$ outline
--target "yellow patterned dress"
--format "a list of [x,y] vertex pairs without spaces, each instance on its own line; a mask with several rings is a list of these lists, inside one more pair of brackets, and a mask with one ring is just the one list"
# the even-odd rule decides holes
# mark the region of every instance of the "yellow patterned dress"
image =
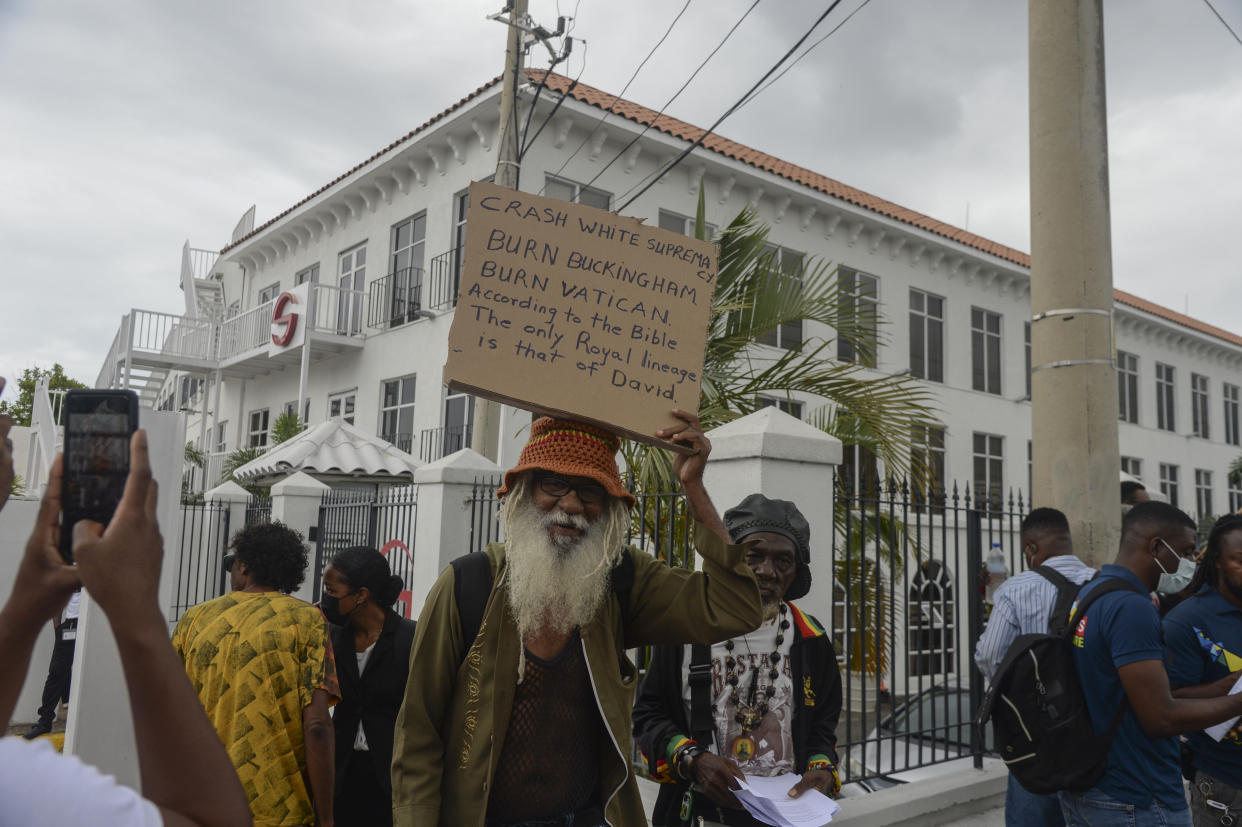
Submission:
[[191,608],[181,617],[172,640],[208,716],[229,752],[249,799],[256,826],[263,827],[293,827],[315,823],[314,812],[307,780],[302,715],[317,688],[327,692],[333,704],[340,695],[325,618],[316,606],[278,592],[234,592]]

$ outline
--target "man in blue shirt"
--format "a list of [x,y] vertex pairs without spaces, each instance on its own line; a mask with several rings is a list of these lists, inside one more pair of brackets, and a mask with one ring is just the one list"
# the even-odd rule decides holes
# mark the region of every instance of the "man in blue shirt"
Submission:
[[1195,554],[1195,522],[1177,508],[1158,501],[1136,505],[1123,519],[1120,548],[1114,564],[1102,566],[1101,576],[1084,586],[1079,599],[1107,578],[1120,578],[1132,587],[1101,596],[1075,624],[1073,635],[1075,662],[1096,733],[1106,733],[1118,709],[1126,709],[1109,751],[1105,773],[1096,786],[1086,791],[1060,793],[1063,814],[1070,827],[1112,825],[1173,825],[1191,827],[1192,822],[1182,786],[1177,735],[1192,732],[1242,714],[1242,695],[1187,698],[1173,698],[1163,660],[1164,650],[1159,617],[1148,596],[1164,575],[1175,573],[1182,559]]
[[[1074,555],[1068,521],[1063,512],[1052,508],[1035,508],[1023,519],[1020,531],[1021,550],[1029,570],[1006,580],[995,592],[993,609],[975,650],[975,660],[982,674],[991,682],[1011,645],[1020,635],[1050,631],[1050,617],[1058,598],[1059,587],[1033,568],[1047,565],[1076,585],[1091,579],[1097,572]],[[1057,795],[1041,795],[1029,792],[1011,775],[1009,779],[1005,802],[1006,827],[1025,827],[1036,824],[1057,827],[1064,824]]]
[[[1221,518],[1213,527],[1204,556],[1187,591],[1194,596],[1181,602],[1165,617],[1164,630],[1168,660],[1168,674],[1174,697],[1212,697],[1227,693],[1237,679],[1236,671],[1242,668],[1242,591],[1242,516],[1232,515]],[[1234,726],[1218,741],[1203,732],[1188,733],[1187,740],[1195,776],[1190,788],[1191,812],[1195,825],[1220,824],[1230,816],[1235,824],[1242,815],[1242,727]]]

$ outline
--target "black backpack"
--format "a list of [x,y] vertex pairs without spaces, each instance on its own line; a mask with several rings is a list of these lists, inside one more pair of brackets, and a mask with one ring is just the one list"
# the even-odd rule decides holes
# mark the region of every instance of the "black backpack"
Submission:
[[[459,657],[459,666],[464,660],[480,629],[487,603],[492,590],[492,579],[491,564],[486,552],[473,552],[452,560],[451,565],[454,571],[454,596],[461,623],[463,645]],[[622,612],[623,624],[628,613],[629,597],[633,586],[635,573],[634,563],[629,553],[624,553],[610,572],[610,588],[617,596]]]
[[992,720],[995,746],[1015,779],[1031,794],[1050,794],[1063,790],[1080,790],[1092,788],[1105,772],[1109,748],[1129,705],[1125,695],[1106,733],[1096,734],[1075,666],[1071,636],[1075,619],[1082,617],[1097,598],[1117,590],[1139,591],[1121,578],[1110,578],[1091,589],[1070,616],[1069,608],[1062,606],[1067,590],[1060,584],[1057,604],[1063,611],[1054,610],[1049,632],[1021,635],[1010,645],[974,721],[982,742],[987,721]]

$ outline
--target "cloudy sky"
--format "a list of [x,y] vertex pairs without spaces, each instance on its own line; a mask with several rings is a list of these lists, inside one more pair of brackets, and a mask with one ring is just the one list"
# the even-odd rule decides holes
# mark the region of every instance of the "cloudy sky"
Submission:
[[[219,249],[243,211],[253,203],[261,223],[500,72],[505,28],[485,18],[502,0],[368,0],[359,4],[315,0],[56,0],[0,0],[0,277],[5,308],[0,345],[0,376],[59,361],[76,377],[92,384],[124,312],[132,307],[180,313],[180,244]],[[719,127],[721,134],[1019,249],[1029,250],[1026,3],[1019,0],[844,0],[808,43],[861,7],[857,14],[762,95]],[[1200,0],[1105,0],[1114,274],[1117,287],[1242,333],[1242,267],[1235,247],[1242,213],[1242,45]],[[682,7],[684,0],[530,0],[532,15],[545,26],[576,9],[574,52],[565,72],[606,91],[618,93]],[[668,111],[694,124],[709,125],[792,45],[829,1],[762,0],[720,52]],[[658,109],[746,10],[753,0],[693,0],[625,96]],[[1242,32],[1242,0],[1210,0],[1236,31]]]

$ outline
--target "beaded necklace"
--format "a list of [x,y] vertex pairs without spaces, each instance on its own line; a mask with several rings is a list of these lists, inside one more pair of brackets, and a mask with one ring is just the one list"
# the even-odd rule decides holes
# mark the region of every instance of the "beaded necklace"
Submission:
[[739,692],[740,678],[747,668],[733,656],[734,640],[725,642],[726,655],[725,664],[727,679],[730,689],[726,704],[736,708],[733,719],[741,728],[742,734],[735,738],[729,749],[735,760],[744,761],[755,755],[756,743],[750,733],[758,727],[768,712],[770,701],[776,691],[775,682],[779,676],[780,648],[784,641],[784,633],[791,625],[786,618],[787,606],[783,601],[779,609],[780,617],[773,652],[761,662],[769,666],[767,673],[768,683],[760,692],[760,664],[755,664],[751,669],[751,678],[745,702],[741,700]]

